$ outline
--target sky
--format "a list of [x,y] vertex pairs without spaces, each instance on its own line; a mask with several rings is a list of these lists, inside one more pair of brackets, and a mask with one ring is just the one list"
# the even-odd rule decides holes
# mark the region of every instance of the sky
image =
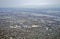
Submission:
[[60,0],[0,0],[0,7],[50,7],[48,6],[52,7],[51,6],[55,7],[60,6]]

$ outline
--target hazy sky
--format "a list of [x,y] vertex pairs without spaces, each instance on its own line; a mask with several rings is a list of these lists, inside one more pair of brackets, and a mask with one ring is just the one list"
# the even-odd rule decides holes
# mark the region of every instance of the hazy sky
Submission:
[[59,6],[60,4],[60,0],[0,0],[0,7],[38,7],[49,6],[53,5],[54,6]]

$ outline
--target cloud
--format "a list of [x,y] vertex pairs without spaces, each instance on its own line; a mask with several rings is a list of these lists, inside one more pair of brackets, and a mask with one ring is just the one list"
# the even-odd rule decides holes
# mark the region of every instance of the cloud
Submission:
[[18,7],[22,6],[20,7],[25,6],[40,6],[45,5],[43,6],[48,5],[59,5],[60,4],[60,0],[0,0],[0,7]]

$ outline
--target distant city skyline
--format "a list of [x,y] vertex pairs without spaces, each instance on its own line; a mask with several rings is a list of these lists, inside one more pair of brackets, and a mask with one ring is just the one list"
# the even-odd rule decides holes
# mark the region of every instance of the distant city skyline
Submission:
[[0,7],[52,7],[50,6],[56,7],[60,6],[60,0],[0,0]]

